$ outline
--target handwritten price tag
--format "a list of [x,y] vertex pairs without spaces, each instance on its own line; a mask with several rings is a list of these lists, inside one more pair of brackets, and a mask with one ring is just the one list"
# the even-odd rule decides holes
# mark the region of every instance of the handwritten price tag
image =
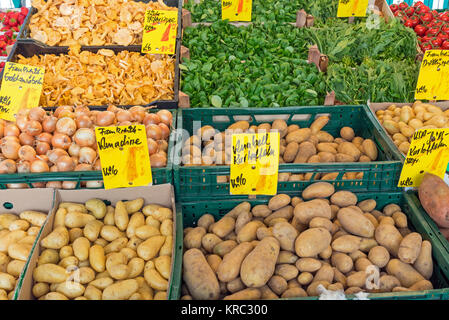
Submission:
[[178,11],[160,10],[148,10],[145,14],[143,33],[142,46],[141,53],[163,54],[174,54],[175,52],[176,41],[178,21]]
[[251,21],[252,9],[252,0],[222,0],[222,20],[237,21]]
[[278,171],[279,161],[279,148],[280,136],[278,132],[274,133],[269,133],[247,134],[236,134],[232,135],[232,154],[230,178],[230,193],[234,195],[253,195],[258,194],[273,195],[277,194]]
[[421,65],[417,84],[415,94],[415,99],[436,100],[449,100],[449,51],[445,50],[427,50],[424,55]]
[[11,121],[15,121],[15,116],[20,109],[38,107],[41,94],[45,72],[43,68],[31,66],[10,62],[6,62],[4,70],[0,92],[0,118]]
[[398,185],[398,187],[419,187],[425,172],[429,172],[443,178],[449,161],[449,129],[445,128],[439,129],[422,129],[415,131],[407,156],[404,163]]
[[337,13],[337,17],[365,17],[366,15],[369,0],[339,0],[338,8]]
[[146,131],[144,125],[130,125],[128,126],[106,127],[96,127],[95,131],[100,158],[105,189],[128,187],[145,186],[152,183],[152,175],[148,149]]

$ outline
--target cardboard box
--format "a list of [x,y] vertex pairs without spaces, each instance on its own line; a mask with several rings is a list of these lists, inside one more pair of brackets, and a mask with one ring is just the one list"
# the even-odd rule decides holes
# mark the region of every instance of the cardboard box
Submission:
[[[176,241],[182,241],[182,219],[179,213],[177,217],[176,211],[173,186],[169,184],[118,189],[104,190],[100,189],[94,190],[56,190],[55,196],[54,207],[35,245],[35,249],[29,259],[29,263],[27,271],[23,278],[22,286],[18,296],[19,300],[33,300],[32,289],[34,283],[32,275],[34,270],[37,265],[37,261],[42,249],[39,242],[52,231],[55,214],[60,202],[72,202],[83,203],[92,198],[98,198],[102,200],[109,201],[113,207],[119,200],[131,200],[142,197],[145,201],[144,206],[148,204],[157,204],[173,209],[173,243],[171,267],[171,275],[169,281],[169,289],[172,285],[176,285],[175,291],[175,295],[179,295],[181,263],[178,259],[180,254],[182,260],[182,252],[177,252]],[[181,228],[181,239],[176,239],[177,228]],[[180,296],[172,296],[175,300]]]
[[[0,215],[6,213],[18,215],[23,211],[30,210],[39,211],[48,214],[53,209],[53,205],[55,198],[55,189],[44,188],[42,189],[36,188],[34,189],[14,189],[0,190]],[[17,282],[13,300],[17,299],[18,293],[20,290],[23,278],[28,266],[29,258]],[[31,256],[36,244],[36,239],[35,241],[29,256]],[[42,227],[37,237],[38,238],[44,227]]]

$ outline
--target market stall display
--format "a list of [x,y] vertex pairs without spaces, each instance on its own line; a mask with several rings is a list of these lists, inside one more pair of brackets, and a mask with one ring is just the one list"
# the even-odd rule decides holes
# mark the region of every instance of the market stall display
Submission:
[[[320,294],[319,284],[329,290],[345,290],[346,295],[364,291],[374,298],[393,297],[386,292],[408,292],[412,295],[419,295],[421,290],[431,290],[433,286],[432,281],[438,285],[448,285],[438,281],[432,275],[438,255],[436,251],[443,249],[423,227],[422,222],[412,213],[408,201],[404,202],[401,194],[378,195],[337,191],[331,184],[320,182],[311,185],[302,192],[301,197],[280,194],[265,200],[250,200],[245,202],[231,200],[206,208],[203,203],[187,203],[182,207],[186,216],[184,234],[184,262],[182,299],[268,299],[315,296]],[[365,279],[376,270],[381,271],[378,286],[369,287],[374,283]],[[193,209],[197,214],[191,215]],[[431,293],[424,291],[421,295]]]
[[[70,179],[73,171],[97,171],[97,179],[93,181],[82,182],[81,186],[96,188],[102,187],[101,175],[101,164],[98,155],[97,144],[94,128],[98,126],[119,126],[135,124],[142,124],[146,126],[147,141],[151,165],[153,169],[163,168],[160,173],[155,172],[155,178],[159,179],[159,184],[171,182],[171,161],[168,161],[171,130],[174,124],[172,111],[166,110],[152,110],[139,106],[135,106],[127,110],[111,106],[104,110],[91,110],[87,107],[79,107],[63,106],[59,107],[53,112],[48,112],[40,107],[22,111],[18,114],[16,123],[0,120],[0,135],[1,139],[0,156],[0,179],[6,179],[6,188],[25,188],[29,186],[25,178],[20,176],[33,174],[37,176],[50,172],[61,173],[55,180],[50,180],[51,176],[38,182],[31,183],[32,187],[46,187],[72,189],[79,187],[79,181]],[[16,182],[11,175],[16,173],[20,174]]]

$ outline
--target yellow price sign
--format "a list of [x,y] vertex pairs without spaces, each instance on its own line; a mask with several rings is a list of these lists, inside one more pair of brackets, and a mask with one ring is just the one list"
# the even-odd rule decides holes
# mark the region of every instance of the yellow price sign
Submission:
[[449,161],[449,128],[442,128],[440,129],[422,129],[415,131],[406,159],[405,159],[398,185],[398,187],[419,187],[423,177],[426,172],[431,173],[443,178]]
[[141,53],[161,54],[174,54],[175,52],[176,41],[178,21],[178,11],[162,10],[146,10],[143,31],[143,35]]
[[222,0],[222,20],[237,21],[251,21],[252,9],[252,0]]
[[369,0],[339,0],[338,8],[337,13],[337,17],[365,17],[367,13],[367,11]]
[[38,106],[42,90],[45,72],[44,68],[26,65],[10,62],[5,63],[4,70],[0,92],[0,118],[11,121],[15,121],[15,116],[20,109],[33,108]]
[[145,186],[152,183],[152,175],[147,142],[146,130],[144,125],[130,125],[128,126],[104,127],[96,127],[95,131],[105,189],[109,189],[125,187]]
[[236,134],[232,135],[232,149],[230,175],[230,193],[234,195],[254,195],[258,194],[269,195],[275,195],[277,192],[280,136],[278,132],[267,132],[269,133],[245,134]]
[[416,88],[415,95],[415,99],[434,100],[449,100],[449,50],[427,50],[424,55],[421,65]]

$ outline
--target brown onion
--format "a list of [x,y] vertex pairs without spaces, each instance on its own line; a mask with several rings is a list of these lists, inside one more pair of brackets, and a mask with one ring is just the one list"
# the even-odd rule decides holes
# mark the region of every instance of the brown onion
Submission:
[[113,105],[109,105],[107,109],[107,111],[109,111],[115,113],[121,110],[121,109]]
[[46,183],[46,188],[53,188],[58,189],[62,188],[62,182],[60,181],[50,181]]
[[50,167],[50,172],[58,172],[58,169],[56,165],[54,165]]
[[74,156],[72,157],[71,157],[75,165],[75,166],[79,164],[79,157],[75,156]]
[[51,143],[52,136],[53,135],[47,132],[43,132],[37,136],[36,139],[37,140],[42,142]]
[[149,113],[148,115],[147,113],[143,121],[143,123],[146,127],[149,124],[159,124],[161,121],[160,117],[157,114],[153,113]]
[[90,128],[93,126],[93,122],[92,121],[88,115],[81,115],[77,117],[75,121],[78,128]]
[[28,120],[27,116],[17,116],[16,119],[16,124],[19,129],[23,132],[26,128]]
[[99,112],[96,117],[96,125],[101,126],[109,126],[113,124],[115,119],[115,115],[113,112],[109,111],[102,111],[104,112]]
[[75,122],[72,118],[66,117],[59,119],[56,124],[56,131],[63,134],[70,136],[72,136],[76,131],[77,126]]
[[97,157],[97,155],[96,151],[91,148],[87,147],[83,147],[80,149],[79,156],[79,162],[82,163],[86,163],[93,164],[95,161]]
[[127,110],[121,110],[116,113],[116,117],[118,122],[131,121],[132,119],[132,114]]
[[79,152],[81,148],[79,145],[74,142],[73,141],[68,150],[69,155],[72,156],[78,156],[79,154]]
[[20,130],[15,124],[9,123],[4,128],[4,136],[14,136],[18,137],[20,134]]
[[64,134],[56,132],[53,136],[52,139],[52,146],[56,148],[68,149],[69,148],[72,141],[71,141],[70,137]]
[[150,156],[158,152],[159,147],[158,146],[157,142],[152,139],[153,138],[148,138],[147,141],[148,147],[148,151]]
[[133,120],[142,123],[144,119],[146,114],[146,110],[144,107],[140,106],[134,106],[130,108],[129,111],[132,115],[133,116]]
[[146,130],[147,138],[151,138],[154,140],[160,140],[162,136],[162,132],[160,127],[158,125],[152,124],[148,124],[150,125],[146,126]]
[[54,148],[56,149],[51,150],[46,153],[46,155],[51,163],[56,164],[59,158],[63,156],[68,156],[68,154],[64,149],[58,148]]
[[167,152],[168,148],[168,142],[164,140],[158,140],[157,143],[159,147],[159,151],[160,150]]
[[4,126],[5,126],[3,122],[0,122],[0,137],[1,139],[4,135]]
[[32,186],[35,188],[45,188],[46,184],[45,182],[35,182],[37,183],[32,183]]
[[98,188],[102,188],[103,186],[103,181],[87,181],[86,184],[86,188],[93,188],[97,189]]
[[34,145],[35,139],[34,137],[24,132],[22,132],[19,136],[19,138],[21,145]]
[[6,136],[1,139],[2,144],[3,143],[10,142],[15,142],[20,144],[20,139],[16,136]]
[[22,189],[29,188],[29,186],[25,183],[14,183],[10,184],[6,184],[6,187],[9,189]]
[[56,164],[59,172],[73,171],[75,167],[75,164],[73,160],[70,156],[61,156],[58,160]]
[[71,112],[73,111],[73,107],[71,106],[61,106],[57,107],[54,113],[54,116],[58,118],[60,118],[60,114],[66,112]]
[[165,167],[167,164],[167,159],[163,154],[159,152],[150,156],[150,161],[152,169],[153,168],[158,168]]
[[170,128],[164,123],[159,123],[158,126],[160,127],[162,135],[162,139],[165,140],[167,140],[170,134]]
[[35,120],[31,120],[29,121],[28,121],[25,129],[24,132],[32,136],[36,136],[40,134],[42,131],[42,126],[40,122]]
[[27,173],[31,172],[31,165],[30,161],[22,160],[20,160],[17,164],[17,172],[20,173]]
[[129,121],[123,121],[125,122],[121,122],[116,125],[120,126],[128,126],[133,124]]
[[50,166],[53,164],[49,161],[49,159],[47,155],[39,155],[37,156],[36,157],[36,158],[45,162]]
[[75,108],[74,112],[76,117],[78,117],[82,115],[87,115],[91,112],[90,111],[89,107],[85,106],[79,106]]
[[0,174],[11,174],[16,172],[16,162],[10,159],[6,159],[8,160],[2,160],[4,161],[0,162]]
[[31,168],[30,166],[31,172],[36,173],[47,172],[49,171],[49,167],[47,163],[47,162],[44,161],[39,159],[35,159],[31,164]]
[[172,125],[173,116],[171,112],[167,110],[161,110],[157,112],[157,115],[160,117],[161,121],[169,127]]
[[90,164],[85,163],[81,163],[77,165],[76,166],[74,171],[92,171],[92,165]]
[[77,181],[63,181],[62,184],[62,188],[65,189],[75,189],[77,185]]
[[19,158],[22,160],[30,161],[30,162],[35,160],[36,154],[36,152],[34,148],[28,145],[23,145],[25,146],[20,147],[18,151]]
[[98,158],[93,165],[93,170],[100,171],[101,169],[101,163],[99,158]]
[[42,127],[45,132],[52,133],[56,130],[56,124],[58,120],[59,119],[53,116],[46,116],[42,122]]
[[35,120],[41,122],[43,121],[46,114],[45,110],[41,107],[36,107],[29,110],[28,116],[30,120]]
[[18,158],[18,152],[20,148],[21,147],[19,143],[11,141],[7,141],[7,142],[2,143],[1,147],[1,151],[6,158],[8,159],[17,160]]
[[81,128],[76,131],[76,132],[73,137],[73,139],[75,143],[82,147],[88,147],[94,145],[96,141],[95,133],[94,130],[87,128]]
[[36,141],[35,146],[36,153],[39,155],[43,155],[47,153],[51,148],[49,144],[45,142]]

